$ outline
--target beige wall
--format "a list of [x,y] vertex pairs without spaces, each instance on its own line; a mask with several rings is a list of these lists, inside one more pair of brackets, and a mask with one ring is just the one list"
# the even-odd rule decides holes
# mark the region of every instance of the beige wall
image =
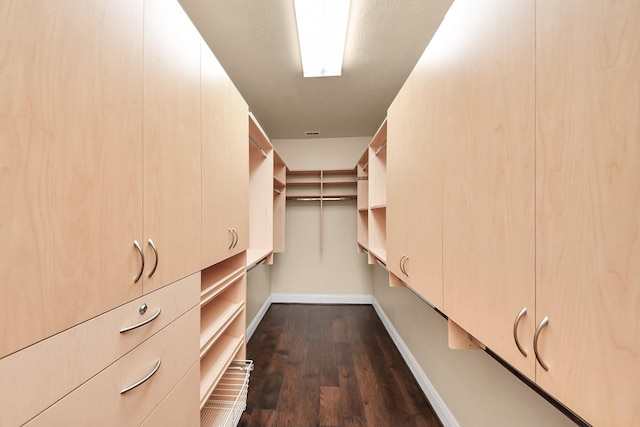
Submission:
[[[288,201],[286,211],[286,253],[276,254],[272,271],[272,294],[326,294],[371,295],[371,270],[367,265],[364,257],[357,252],[356,237],[356,201],[324,202],[321,227],[320,202],[302,202]],[[307,139],[301,140],[276,140],[272,141],[277,151],[291,170],[346,169],[354,168],[357,161],[365,150],[370,137],[358,138]]]
[[271,294],[271,272],[272,266],[266,265],[259,265],[247,273],[247,286],[246,311],[247,327],[251,323],[259,311]]
[[567,427],[576,425],[482,350],[449,350],[447,342],[447,321],[406,288],[389,288],[388,283],[388,273],[380,267],[374,267],[374,279],[373,294],[413,355],[461,427]]

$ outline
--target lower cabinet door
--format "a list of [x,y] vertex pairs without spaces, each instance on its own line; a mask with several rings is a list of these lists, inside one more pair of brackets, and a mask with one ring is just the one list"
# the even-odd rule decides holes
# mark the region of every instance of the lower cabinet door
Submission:
[[30,427],[39,426],[139,426],[180,381],[199,358],[199,307],[195,307],[74,391],[43,412],[26,425]]

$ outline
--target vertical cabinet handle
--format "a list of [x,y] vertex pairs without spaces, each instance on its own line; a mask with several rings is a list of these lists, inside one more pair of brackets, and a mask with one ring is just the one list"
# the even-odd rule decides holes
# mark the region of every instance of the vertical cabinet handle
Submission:
[[121,395],[126,393],[132,390],[141,385],[151,378],[158,370],[160,367],[161,363],[161,359],[158,359],[155,366],[150,373],[146,375],[135,383],[122,389],[120,392]]
[[233,230],[232,232],[232,228],[228,228],[229,233],[231,234],[232,240],[229,246],[228,247],[229,250],[232,249],[235,241],[235,236]]
[[513,335],[515,343],[518,349],[524,357],[528,356],[527,352],[523,349],[519,341],[517,331],[520,320],[525,316],[527,312],[527,308],[525,306],[518,314],[514,322],[513,327]]
[[404,274],[408,277],[409,277],[409,273],[408,275],[406,268],[406,264],[409,258],[409,256],[405,256],[404,259],[404,263],[402,265]]
[[235,248],[237,244],[239,239],[238,234],[235,228],[231,227],[233,228],[231,229],[234,235],[234,241],[232,247],[233,248]]
[[134,240],[134,245],[137,250],[138,250],[141,260],[141,265],[140,270],[138,274],[134,280],[134,283],[137,283],[140,279],[143,273],[145,264],[145,260],[143,251],[140,245],[137,240]]
[[405,257],[405,255],[403,255],[399,261],[399,266],[400,270],[403,274],[405,273],[403,269],[403,261]]
[[151,278],[155,272],[157,268],[158,264],[158,252],[156,247],[152,239],[148,239],[148,242],[152,249],[154,253],[155,257],[155,262],[153,267],[151,271],[148,275],[148,278]]
[[539,324],[536,329],[534,337],[534,351],[536,359],[541,366],[547,372],[549,369],[548,365],[541,359],[538,348],[538,339],[541,332],[543,328],[547,326],[549,322],[549,318],[545,316]]

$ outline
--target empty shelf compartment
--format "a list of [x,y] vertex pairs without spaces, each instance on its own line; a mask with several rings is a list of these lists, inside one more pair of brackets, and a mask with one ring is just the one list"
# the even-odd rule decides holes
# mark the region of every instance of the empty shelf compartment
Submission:
[[253,369],[253,361],[249,360],[236,360],[231,363],[221,378],[216,387],[211,394],[201,411],[200,423],[201,427],[232,427],[237,426],[243,413],[246,408],[246,404],[250,373]]

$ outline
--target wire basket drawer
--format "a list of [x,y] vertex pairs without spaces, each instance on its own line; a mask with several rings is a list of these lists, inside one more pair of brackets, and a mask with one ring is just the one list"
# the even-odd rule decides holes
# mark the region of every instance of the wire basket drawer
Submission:
[[238,360],[232,362],[223,375],[201,411],[200,423],[201,427],[235,427],[239,422],[243,412],[246,408],[246,403],[250,373],[253,369],[253,361],[249,360]]

